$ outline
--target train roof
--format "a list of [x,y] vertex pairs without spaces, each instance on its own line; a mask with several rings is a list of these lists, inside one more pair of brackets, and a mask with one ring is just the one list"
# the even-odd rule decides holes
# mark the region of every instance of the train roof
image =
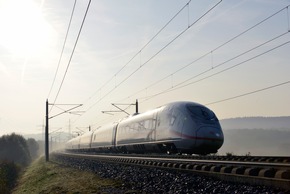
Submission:
[[147,114],[151,114],[152,112],[157,111],[157,109],[168,107],[182,107],[180,108],[187,106],[187,105],[200,106],[204,107],[204,105],[194,102],[188,101],[175,101],[177,102],[173,102],[166,104],[165,104],[156,108],[152,109],[149,110],[141,113],[135,113],[131,115],[120,120],[119,122],[124,122],[122,121],[130,120],[132,118],[138,117],[140,116],[141,117]]
[[201,106],[205,106],[203,105],[202,104],[190,101],[175,101],[177,102],[172,102],[164,105],[159,107],[172,106],[183,106],[188,105]]

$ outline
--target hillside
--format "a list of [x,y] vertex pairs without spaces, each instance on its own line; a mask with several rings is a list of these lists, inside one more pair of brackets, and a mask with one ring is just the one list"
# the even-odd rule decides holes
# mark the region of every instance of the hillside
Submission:
[[243,155],[250,153],[251,155],[270,156],[290,156],[290,131],[273,130],[257,129],[244,129],[228,130],[223,130],[224,134],[224,144],[220,150],[219,149],[219,154],[234,153],[232,154]]
[[280,129],[290,131],[290,116],[285,116],[283,117],[245,117],[233,118],[219,120],[223,129]]
[[286,117],[248,117],[236,118],[224,119],[220,121],[221,125],[223,129],[225,139],[224,144],[220,150],[219,149],[219,154],[233,153],[239,155],[252,154],[250,155],[281,156],[290,156],[290,117],[288,116]]

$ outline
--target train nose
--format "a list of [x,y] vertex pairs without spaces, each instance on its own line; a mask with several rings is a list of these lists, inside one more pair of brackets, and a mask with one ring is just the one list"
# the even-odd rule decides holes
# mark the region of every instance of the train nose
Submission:
[[202,127],[197,130],[197,137],[196,146],[199,147],[200,150],[205,153],[217,152],[217,151],[222,145],[224,141],[224,137],[221,129],[219,128],[212,127],[208,127],[204,126],[206,127]]

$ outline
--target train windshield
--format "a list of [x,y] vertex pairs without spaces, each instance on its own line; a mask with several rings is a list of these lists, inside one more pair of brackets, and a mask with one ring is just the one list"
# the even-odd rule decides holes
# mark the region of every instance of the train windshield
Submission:
[[207,108],[206,107],[198,106],[189,105],[188,107],[187,105],[187,107],[189,111],[192,115],[192,116],[196,118],[209,120],[216,121],[217,121],[217,118],[213,112]]

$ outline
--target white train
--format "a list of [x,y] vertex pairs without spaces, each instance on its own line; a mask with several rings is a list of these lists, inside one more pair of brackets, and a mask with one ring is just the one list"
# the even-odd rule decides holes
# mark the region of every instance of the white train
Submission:
[[152,152],[201,154],[202,155],[212,153],[216,153],[218,149],[222,146],[224,139],[223,133],[219,122],[214,113],[206,107],[200,104],[192,102],[174,102],[141,114],[137,114],[124,119],[119,122],[113,123],[102,127],[96,130],[77,137],[67,142],[66,147],[66,151],[93,152],[112,152],[135,153],[148,153]]

